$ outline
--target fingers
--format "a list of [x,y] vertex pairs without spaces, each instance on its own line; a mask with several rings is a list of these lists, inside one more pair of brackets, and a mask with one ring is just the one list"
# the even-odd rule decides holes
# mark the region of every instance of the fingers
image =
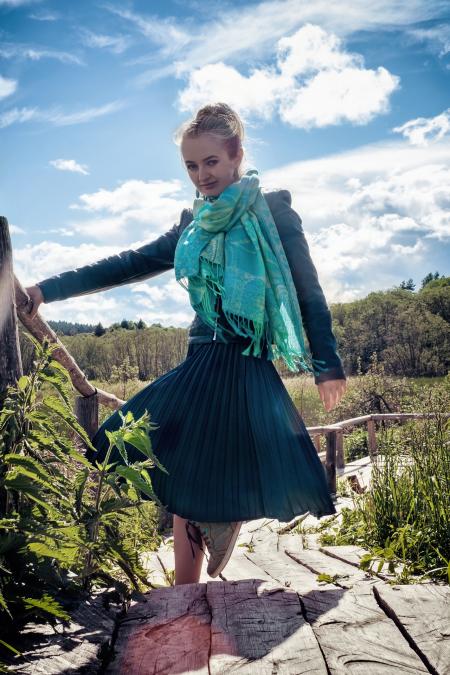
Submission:
[[34,304],[34,302],[30,297],[25,307],[26,312],[30,315],[30,318],[34,318],[36,311]]
[[320,396],[325,409],[328,412],[334,408],[338,404],[344,393],[346,388],[346,380],[333,380],[331,381],[326,381],[318,385]]
[[24,289],[28,297],[27,302],[23,305],[23,309],[29,316],[32,320],[36,316],[39,307],[42,301],[42,295],[38,286],[31,286]]
[[24,307],[25,311],[29,314],[30,319],[32,319],[36,316],[38,309],[39,303],[36,303],[30,296],[28,300],[28,301]]

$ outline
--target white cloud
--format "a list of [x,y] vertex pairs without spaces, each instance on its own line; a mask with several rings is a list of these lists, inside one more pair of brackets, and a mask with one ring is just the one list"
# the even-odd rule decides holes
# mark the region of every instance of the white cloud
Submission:
[[434,53],[437,53],[439,57],[443,57],[450,52],[450,23],[442,23],[429,28],[421,28],[407,29],[406,35],[417,41],[426,43],[428,48]]
[[[321,158],[293,163],[266,172],[260,177],[264,189],[286,188],[291,191],[294,207],[303,220],[303,227],[327,302],[344,302],[365,296],[369,292],[391,287],[410,277],[417,281],[436,268],[435,260],[450,246],[450,139],[444,138],[430,147],[414,146],[402,140],[372,144]],[[171,227],[177,221],[182,207],[181,184],[176,181],[127,181],[114,190],[102,190],[81,196],[78,208],[92,216],[84,234],[91,237],[98,218],[105,223],[101,241],[108,241],[110,246],[89,244],[66,246],[48,241],[32,246],[14,247],[14,267],[22,283],[28,285],[65,270],[82,266],[118,252],[125,246],[111,246],[114,237],[106,229],[108,221],[117,222],[118,232],[123,235],[126,223],[127,248],[137,248]],[[121,298],[126,298],[127,316],[168,325],[187,326],[194,316],[187,293],[176,281],[172,270],[153,279],[120,287]],[[123,318],[124,300],[107,307],[101,293],[46,306],[44,316],[108,325]],[[105,298],[118,291],[110,288]],[[129,227],[138,223],[137,231]],[[131,241],[137,233],[139,240]]]
[[47,21],[51,22],[59,20],[60,16],[59,13],[42,10],[42,11],[36,13],[36,12],[29,15],[29,18],[39,21]]
[[171,228],[175,222],[179,222],[180,213],[183,208],[192,204],[183,198],[184,184],[178,180],[167,181],[159,180],[150,181],[136,180],[127,180],[113,190],[101,189],[93,193],[86,193],[79,196],[79,203],[71,205],[70,209],[85,211],[96,216],[83,221],[74,222],[70,224],[73,229],[84,235],[102,240],[106,235],[110,241],[111,237],[121,240],[130,234],[130,227],[141,238],[155,237]]
[[285,188],[290,190],[293,198],[293,206],[303,219],[303,227],[328,302],[348,301],[365,295],[371,291],[396,285],[403,279],[419,274],[423,277],[430,269],[435,267],[434,259],[450,246],[450,140],[442,139],[431,148],[408,145],[402,141],[377,143],[321,158],[293,163],[264,173],[261,183],[267,189]]
[[118,100],[98,107],[94,107],[70,113],[64,113],[58,108],[46,110],[41,110],[38,108],[15,108],[0,114],[0,128],[4,128],[16,123],[22,123],[30,121],[45,122],[50,123],[56,126],[66,126],[89,122],[94,119],[113,113],[125,107],[125,102]]
[[37,4],[35,3],[40,2],[43,0],[0,0],[0,6],[18,7],[30,4]]
[[409,121],[403,125],[393,128],[392,131],[403,134],[414,145],[426,146],[429,142],[439,140],[450,132],[450,108],[447,108],[445,111],[431,118],[420,117]]
[[169,54],[177,50],[181,49],[192,40],[192,36],[190,32],[183,29],[175,20],[170,18],[164,19],[157,16],[144,16],[127,9],[120,9],[116,6],[106,5],[106,9],[130,23],[151,42],[160,46],[164,54]]
[[262,118],[269,119],[277,108],[278,102],[283,90],[283,81],[272,70],[257,70],[247,77],[243,76],[234,68],[223,63],[207,65],[192,72],[189,78],[188,86],[178,94],[178,107],[184,111],[191,111],[212,100],[225,100],[240,112],[242,116],[253,113]]
[[182,110],[193,110],[210,100],[226,100],[242,113],[267,118],[278,112],[281,119],[295,127],[307,128],[322,127],[347,121],[357,124],[368,123],[375,115],[386,112],[389,108],[389,97],[399,84],[399,78],[380,66],[375,70],[365,68],[362,55],[345,52],[341,40],[335,35],[329,34],[318,26],[306,24],[293,35],[278,41],[276,66],[255,69],[246,77],[233,68],[222,63],[207,66],[191,72],[187,86],[179,95],[179,105]]
[[0,128],[4,128],[16,123],[22,123],[30,121],[38,116],[38,112],[36,108],[24,108],[20,109],[14,108],[0,114]]
[[5,98],[9,96],[15,92],[17,88],[17,81],[12,79],[5,78],[0,75],[0,99]]
[[[125,301],[113,293],[118,290],[97,291],[81,296],[69,298],[61,302],[55,302],[41,305],[40,312],[44,318],[49,319],[95,324],[100,321],[106,326],[125,317],[137,320],[140,316],[148,324],[158,322],[164,325],[173,325],[187,327],[194,317],[194,312],[190,305],[187,291],[173,278],[173,271],[168,271],[149,281],[121,286],[121,291],[126,297]],[[68,270],[79,268],[120,252],[122,248],[115,246],[85,244],[69,246],[50,241],[43,241],[38,244],[13,248],[13,261],[15,272],[24,287],[30,286],[54,275],[63,273]]]
[[49,164],[53,166],[57,169],[63,171],[67,171],[71,172],[80,173],[84,175],[89,175],[89,173],[87,165],[77,163],[74,159],[57,159],[55,160],[50,160]]
[[199,10],[199,15],[184,22],[170,21],[171,36],[166,38],[167,32],[159,19],[125,11],[116,13],[132,22],[144,33],[148,30],[148,37],[157,44],[161,44],[160,61],[170,57],[170,64],[158,63],[154,52],[149,56],[153,67],[142,73],[136,79],[136,83],[143,86],[169,74],[184,74],[214,62],[240,63],[245,56],[245,60],[265,58],[265,52],[279,39],[289,35],[307,23],[319,24],[325,31],[344,37],[359,31],[383,31],[403,30],[412,24],[434,18],[442,12],[442,3],[438,0],[414,0],[408,3],[394,3],[390,0],[382,0],[371,5],[364,0],[352,0],[348,2],[321,0],[301,3],[297,0],[269,0],[265,2],[242,4],[236,7],[229,7],[226,3],[221,9],[209,12],[206,16],[203,7]]
[[18,226],[11,224],[9,224],[9,230],[11,234],[25,234],[25,230],[24,230]]
[[66,64],[85,65],[83,60],[76,55],[67,52],[16,43],[4,43],[0,47],[0,56],[4,58],[11,59],[15,58],[21,60],[28,59],[34,61],[39,61],[43,59],[54,59]]
[[188,298],[188,292],[174,277],[162,286],[156,286],[152,283],[144,282],[133,285],[131,292],[137,296],[143,296],[136,301],[140,302],[145,299],[148,307],[156,307],[159,305],[163,305],[168,301],[177,303],[181,306],[185,305]]
[[[108,326],[115,321],[122,320],[124,313],[124,308],[122,303],[110,293],[102,292],[98,292],[94,295],[90,295],[68,298],[63,302],[43,304],[39,307],[39,311],[46,320],[65,320],[74,323],[79,323],[96,325],[99,321],[104,326]],[[132,315],[128,314],[128,308],[126,308],[127,317],[132,318]]]
[[164,325],[176,325],[186,327],[193,319],[195,314],[190,304],[188,293],[174,277],[172,271],[171,278],[165,283],[157,286],[153,281],[140,283],[133,285],[130,290],[133,296],[132,300],[137,308],[144,308],[144,313],[139,309],[138,314],[143,317],[145,321],[152,323],[160,323]]
[[71,269],[88,264],[119,252],[120,248],[116,246],[102,246],[84,243],[72,246],[64,245],[51,241],[45,240],[37,244],[32,245],[28,244],[22,248],[16,247],[13,250],[14,268],[23,285],[30,285],[45,278],[58,274],[67,269]]
[[119,35],[115,35],[98,34],[84,28],[81,32],[81,37],[84,44],[89,47],[94,48],[106,49],[116,54],[120,54],[127,50],[131,43],[130,37]]
[[116,112],[124,107],[125,103],[119,100],[97,107],[93,107],[83,110],[71,113],[65,113],[57,111],[49,114],[49,121],[50,121],[57,126],[65,126],[82,123],[85,123],[97,118]]

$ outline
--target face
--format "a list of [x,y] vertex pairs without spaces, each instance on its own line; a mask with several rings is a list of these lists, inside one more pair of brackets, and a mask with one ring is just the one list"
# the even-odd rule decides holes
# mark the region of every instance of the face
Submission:
[[241,149],[235,158],[230,158],[224,142],[211,134],[205,133],[195,138],[184,138],[181,144],[181,153],[190,178],[197,189],[205,196],[217,196],[227,187],[237,180],[237,170],[242,160],[243,150]]

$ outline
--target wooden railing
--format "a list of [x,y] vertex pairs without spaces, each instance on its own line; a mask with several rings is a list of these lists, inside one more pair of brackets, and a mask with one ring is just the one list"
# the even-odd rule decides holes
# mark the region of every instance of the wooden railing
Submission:
[[[113,409],[119,409],[125,402],[112,394],[94,387],[50,327],[38,313],[31,319],[25,308],[29,300],[28,295],[13,273],[11,244],[7,219],[0,216],[0,396],[9,384],[15,384],[22,373],[22,364],[18,336],[17,317],[32,335],[41,342],[46,337],[52,343],[58,345],[52,354],[68,371],[74,387],[80,394],[75,400],[75,415],[91,439],[98,428],[98,410],[99,402]],[[434,413],[425,414],[415,413],[392,413],[388,414],[371,414],[345,420],[328,425],[306,427],[313,440],[320,458],[324,465],[330,492],[336,494],[336,469],[343,469],[345,464],[343,439],[345,430],[361,425],[366,425],[368,436],[368,447],[370,458],[377,454],[376,429],[375,422],[383,420],[394,420],[398,421],[431,417]],[[326,450],[321,452],[320,439],[324,434],[326,439]]]
[[[367,430],[368,452],[371,459],[377,454],[376,422],[389,420],[402,422],[411,419],[419,419],[436,417],[436,413],[374,413],[344,420],[329,425],[305,427],[312,438],[320,458],[325,465],[330,491],[336,494],[336,469],[343,469],[345,465],[344,452],[344,434],[346,430],[351,430],[355,427],[365,425]],[[321,436],[325,436],[326,450],[321,452]],[[450,413],[442,415],[446,418],[450,417]]]

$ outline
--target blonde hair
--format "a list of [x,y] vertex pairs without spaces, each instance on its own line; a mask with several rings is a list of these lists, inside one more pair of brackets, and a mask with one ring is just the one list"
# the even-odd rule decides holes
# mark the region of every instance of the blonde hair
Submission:
[[[230,158],[235,158],[241,146],[243,149],[244,129],[243,122],[237,113],[226,103],[218,102],[219,103],[209,104],[204,106],[198,110],[194,118],[182,124],[175,133],[174,137],[174,141],[179,147],[185,137],[194,138],[206,133],[210,134],[222,140],[226,148]],[[241,177],[242,170],[240,165],[237,171],[239,177]]]

